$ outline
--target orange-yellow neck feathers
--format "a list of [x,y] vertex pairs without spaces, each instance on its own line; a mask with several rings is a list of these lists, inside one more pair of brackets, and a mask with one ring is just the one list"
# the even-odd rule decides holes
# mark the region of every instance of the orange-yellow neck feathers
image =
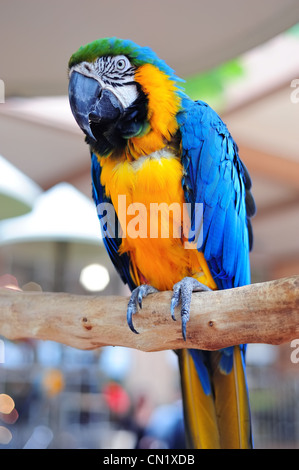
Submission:
[[138,68],[135,75],[135,79],[141,86],[148,99],[148,117],[150,128],[149,132],[141,137],[135,137],[129,140],[128,144],[129,150],[134,159],[142,155],[146,155],[162,149],[166,143],[170,141],[177,131],[178,125],[176,119],[176,115],[180,108],[181,100],[177,93],[176,84],[163,72],[151,64],[146,64]]

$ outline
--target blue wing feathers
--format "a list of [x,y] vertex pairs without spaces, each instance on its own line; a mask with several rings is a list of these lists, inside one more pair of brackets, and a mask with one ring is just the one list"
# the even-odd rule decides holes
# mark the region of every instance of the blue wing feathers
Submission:
[[[213,217],[209,226],[209,231],[207,235],[206,243],[204,252],[207,259],[218,258],[221,254],[223,242],[225,222],[226,222],[226,214],[224,210],[217,204],[213,212]],[[205,218],[204,221],[205,224]]]
[[203,157],[199,159],[199,167],[200,171],[199,173],[202,180],[205,184],[209,185],[214,179],[218,170],[217,164],[220,157],[219,152],[215,152],[215,136],[211,129],[207,137],[204,141],[201,150],[200,155]]
[[[205,103],[201,101],[193,102],[186,97],[183,101],[183,110],[178,116],[182,141],[182,161],[185,172],[183,183],[185,190],[186,200],[204,204],[203,228],[203,241],[202,250],[217,284],[220,289],[234,287],[250,282],[249,274],[249,254],[251,231],[249,218],[255,211],[255,205],[250,192],[251,182],[247,171],[238,156],[238,149],[226,126],[217,114]],[[245,192],[248,203],[246,204]]]
[[205,351],[193,349],[188,349],[189,352],[192,358],[195,365],[196,370],[205,394],[207,395],[211,394],[212,391],[210,378],[207,365],[206,356],[207,355]]

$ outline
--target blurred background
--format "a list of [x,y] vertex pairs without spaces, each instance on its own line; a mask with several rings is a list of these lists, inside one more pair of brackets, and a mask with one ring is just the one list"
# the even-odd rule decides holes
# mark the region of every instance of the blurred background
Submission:
[[[299,273],[299,4],[297,0],[228,1],[212,0],[153,0],[147,3],[134,0],[108,2],[100,0],[51,0],[0,0],[0,275],[13,275],[22,288],[99,295],[129,295],[128,291],[119,281],[105,252],[100,236],[100,228],[91,198],[89,151],[70,111],[67,96],[67,65],[70,55],[80,46],[100,37],[117,36],[151,47],[186,81],[186,90],[192,98],[205,100],[221,115],[239,146],[240,154],[251,175],[258,212],[253,221],[255,240],[252,256],[252,282],[261,282]],[[0,448],[182,448],[182,415],[177,364],[174,352],[146,353],[116,347],[87,352],[46,341],[10,342],[2,338],[0,342]],[[248,373],[255,446],[259,448],[299,448],[299,364],[291,344],[279,346],[248,345]]]

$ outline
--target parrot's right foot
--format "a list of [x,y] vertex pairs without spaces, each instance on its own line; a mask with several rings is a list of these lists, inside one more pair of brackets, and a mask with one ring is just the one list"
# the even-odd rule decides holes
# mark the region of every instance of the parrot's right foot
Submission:
[[171,301],[171,315],[173,320],[175,320],[175,316],[174,312],[175,308],[181,303],[181,311],[182,331],[182,335],[184,340],[186,341],[186,327],[190,317],[190,312],[192,292],[210,291],[211,289],[194,278],[190,277],[185,277],[180,281],[173,286],[173,295]]
[[131,297],[128,303],[127,312],[127,321],[128,325],[133,332],[137,334],[138,334],[138,331],[134,328],[132,319],[133,315],[133,314],[137,313],[139,304],[139,308],[142,308],[142,299],[146,297],[149,294],[153,293],[158,292],[158,290],[150,285],[144,284],[143,284],[135,288],[132,292]]

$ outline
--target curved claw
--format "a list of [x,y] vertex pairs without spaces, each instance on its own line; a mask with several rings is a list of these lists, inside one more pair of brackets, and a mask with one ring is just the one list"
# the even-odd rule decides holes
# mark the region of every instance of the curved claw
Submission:
[[132,317],[137,311],[137,309],[135,310],[134,306],[128,304],[127,313],[127,323],[132,332],[136,333],[134,334],[139,334],[139,333],[134,327]]
[[186,327],[190,317],[190,312],[192,292],[197,291],[205,291],[210,290],[207,286],[201,283],[195,279],[190,277],[186,277],[177,283],[173,286],[173,295],[171,301],[171,315],[173,320],[175,320],[174,310],[177,305],[181,302],[181,311],[182,331],[182,335],[184,340],[186,341]]
[[132,291],[131,297],[128,303],[127,312],[127,321],[128,325],[132,332],[136,333],[134,334],[139,334],[139,332],[134,328],[133,321],[133,316],[138,310],[138,304],[141,310],[142,306],[142,301],[147,295],[151,293],[158,292],[155,288],[149,285],[145,284],[144,284],[140,286],[139,286]]
[[186,340],[186,329],[187,323],[189,320],[189,314],[187,318],[187,316],[182,316],[182,335],[185,342]]

